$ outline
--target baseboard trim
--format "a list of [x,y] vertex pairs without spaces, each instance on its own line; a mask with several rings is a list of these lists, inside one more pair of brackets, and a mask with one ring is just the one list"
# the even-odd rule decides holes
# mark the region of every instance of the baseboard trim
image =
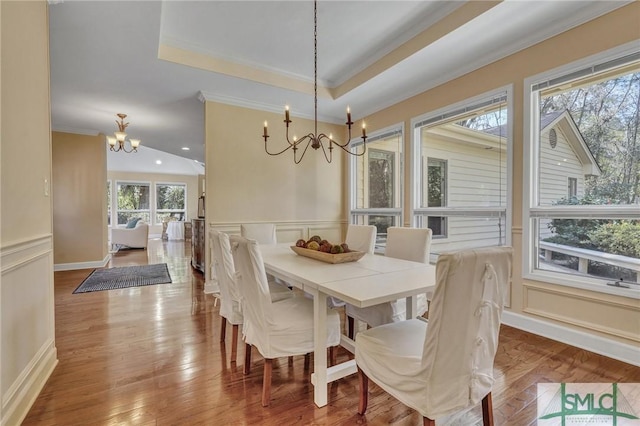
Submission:
[[640,367],[640,348],[638,347],[566,327],[524,315],[508,311],[504,311],[502,317],[502,322],[507,325],[538,335],[583,349],[636,366]]
[[100,261],[83,262],[60,264],[54,264],[54,271],[64,271],[73,270],[86,269],[101,268],[106,266],[111,259],[111,253],[109,253],[104,259]]
[[2,398],[3,402],[6,400],[6,404],[2,408],[2,416],[0,424],[3,426],[16,425],[21,424],[44,387],[48,379],[51,375],[58,363],[57,352],[54,342],[52,340],[36,358],[31,368],[25,369],[25,374],[12,386]]

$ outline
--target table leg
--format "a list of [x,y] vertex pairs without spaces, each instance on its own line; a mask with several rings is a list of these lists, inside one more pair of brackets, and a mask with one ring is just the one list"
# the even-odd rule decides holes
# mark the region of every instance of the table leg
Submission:
[[417,314],[417,296],[413,296],[411,297],[407,297],[406,300],[406,319],[414,319]]
[[315,292],[314,297],[314,340],[315,344],[314,359],[314,402],[319,408],[327,405],[328,394],[327,371],[327,348],[326,344],[327,340],[327,295],[321,292]]

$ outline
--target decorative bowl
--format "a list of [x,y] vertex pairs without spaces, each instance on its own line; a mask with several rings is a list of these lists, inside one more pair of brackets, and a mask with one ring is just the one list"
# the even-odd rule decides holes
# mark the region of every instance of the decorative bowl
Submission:
[[357,251],[350,251],[346,253],[335,254],[327,253],[295,246],[289,246],[298,255],[322,261],[328,263],[336,264],[340,263],[353,262],[357,261],[365,255],[365,252]]

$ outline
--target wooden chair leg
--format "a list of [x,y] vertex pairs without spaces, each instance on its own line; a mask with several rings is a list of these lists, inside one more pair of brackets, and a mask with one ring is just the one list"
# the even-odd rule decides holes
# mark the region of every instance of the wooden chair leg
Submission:
[[262,406],[265,407],[269,406],[270,398],[271,379],[272,373],[272,359],[264,359],[263,379],[262,402]]
[[337,365],[337,348],[333,346],[332,346],[330,347],[329,348],[329,366],[332,366]]
[[354,337],[355,325],[355,321],[353,317],[347,316],[347,327],[348,325],[347,332],[347,336],[351,339],[355,338]]
[[489,392],[482,400],[483,426],[493,426],[494,422],[493,416],[492,399],[491,392]]
[[244,374],[247,375],[250,373],[251,356],[251,352],[252,346],[249,344],[245,344],[245,359],[244,370]]
[[235,324],[232,327],[232,341],[231,358],[231,362],[236,364],[237,356],[238,334],[239,329],[239,325]]
[[360,393],[359,398],[358,412],[360,415],[364,415],[366,411],[368,403],[368,378],[358,366],[358,373]]
[[434,426],[436,425],[435,420],[431,419],[427,417],[423,417],[423,426]]
[[310,366],[310,353],[306,353],[304,356],[304,371],[309,370]]
[[220,340],[221,342],[225,341],[226,335],[226,327],[227,321],[225,317],[221,317],[221,323],[220,336]]

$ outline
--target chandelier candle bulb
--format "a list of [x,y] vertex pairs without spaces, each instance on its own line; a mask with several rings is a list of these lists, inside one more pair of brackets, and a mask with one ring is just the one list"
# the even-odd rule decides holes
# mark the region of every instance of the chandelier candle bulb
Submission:
[[347,106],[347,123],[345,124],[350,125],[351,123],[351,117],[350,108],[351,107]]
[[362,127],[362,136],[365,137],[366,137],[366,128],[365,123],[363,120]]
[[289,110],[289,106],[287,106],[289,105],[285,106],[285,121],[288,122],[290,121]]
[[263,137],[268,137],[267,129],[268,125],[267,120],[266,122],[265,120],[264,125]]

